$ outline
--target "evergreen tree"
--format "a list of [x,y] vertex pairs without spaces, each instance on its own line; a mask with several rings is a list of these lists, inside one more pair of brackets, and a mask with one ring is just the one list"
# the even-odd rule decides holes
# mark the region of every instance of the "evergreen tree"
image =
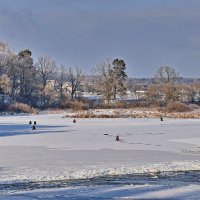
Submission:
[[35,87],[35,79],[36,71],[34,66],[33,65],[33,60],[31,56],[32,54],[30,50],[26,49],[21,51],[18,53],[18,64],[20,72],[20,84],[19,101],[24,103],[31,104],[32,104],[32,95],[34,91]]
[[117,58],[115,59],[114,59],[112,63],[113,65],[113,80],[114,78],[113,87],[113,91],[114,99],[116,99],[116,95],[119,94],[120,97],[122,97],[126,95],[126,91],[127,89],[124,84],[125,80],[126,80],[127,76],[125,72],[126,68],[126,65],[124,60],[120,60]]

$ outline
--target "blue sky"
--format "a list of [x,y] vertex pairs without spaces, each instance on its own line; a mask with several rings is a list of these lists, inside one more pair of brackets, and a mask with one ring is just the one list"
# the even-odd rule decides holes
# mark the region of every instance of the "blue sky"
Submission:
[[174,67],[181,76],[188,77],[200,77],[200,5],[200,0],[0,0],[0,40],[5,41],[11,45],[16,52],[28,47],[31,50],[35,61],[40,56],[48,55],[55,59],[58,64],[64,64],[72,67],[77,66],[81,68],[83,72],[89,73],[99,63],[108,58],[117,58],[124,59],[127,65],[127,75],[133,77],[152,77],[161,65],[168,65]]

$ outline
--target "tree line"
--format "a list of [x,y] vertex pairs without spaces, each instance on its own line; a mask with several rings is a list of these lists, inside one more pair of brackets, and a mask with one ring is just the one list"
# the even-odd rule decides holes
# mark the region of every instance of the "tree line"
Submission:
[[116,99],[116,95],[125,96],[126,92],[125,81],[127,77],[126,72],[125,74],[126,65],[124,61],[119,59],[108,59],[93,70],[90,80],[88,82],[87,76],[77,67],[67,67],[64,65],[57,65],[54,59],[48,56],[41,56],[35,62],[32,57],[32,52],[28,49],[24,49],[16,54],[9,46],[8,43],[0,42],[0,93],[2,98],[2,102],[6,102],[13,103],[18,102],[41,108],[56,107],[64,108],[67,107],[69,101],[72,101],[78,98],[76,93],[86,91],[92,91],[102,95],[108,102],[112,99]]
[[[96,65],[90,74],[85,75],[79,67],[67,67],[63,64],[57,65],[54,59],[49,56],[41,56],[35,62],[32,57],[32,52],[28,49],[24,49],[17,53],[12,50],[7,43],[0,42],[0,93],[1,99],[0,103],[9,104],[18,102],[38,108],[69,108],[70,102],[84,100],[80,97],[83,92],[100,95],[103,103],[108,105],[115,104],[118,102],[123,102],[125,106],[138,104],[165,106],[173,102],[200,103],[200,84],[198,81],[194,83],[190,84],[179,83],[180,78],[180,74],[176,72],[174,68],[169,66],[160,66],[156,72],[152,82],[146,85],[142,85],[141,83],[136,83],[126,75],[126,64],[124,60],[117,58],[114,59],[108,58]],[[134,93],[135,97],[130,101],[127,97],[128,92]],[[142,93],[137,93],[138,91],[142,91]]]

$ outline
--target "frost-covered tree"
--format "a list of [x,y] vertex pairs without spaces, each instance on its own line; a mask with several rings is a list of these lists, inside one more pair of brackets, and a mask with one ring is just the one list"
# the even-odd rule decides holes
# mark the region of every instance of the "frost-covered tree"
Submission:
[[13,55],[14,54],[12,50],[8,44],[4,42],[0,41],[0,74],[1,76],[4,72],[5,74],[6,67],[11,55]]
[[46,105],[46,99],[45,90],[47,86],[50,81],[54,80],[55,76],[56,67],[56,63],[51,57],[47,56],[42,56],[44,57],[39,57],[38,60],[35,65],[37,73],[37,78],[40,92],[41,102],[41,106],[44,108]]
[[11,54],[8,60],[6,68],[6,73],[8,76],[10,80],[10,95],[12,102],[16,102],[19,97],[19,93],[18,90],[19,92],[20,80],[20,69],[18,61],[18,56],[13,54]]

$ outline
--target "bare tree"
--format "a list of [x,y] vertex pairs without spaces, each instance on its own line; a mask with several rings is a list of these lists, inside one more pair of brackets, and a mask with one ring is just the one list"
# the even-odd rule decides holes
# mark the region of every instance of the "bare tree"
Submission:
[[157,83],[173,83],[178,79],[179,75],[175,70],[173,67],[167,66],[161,66],[157,71],[155,75],[155,79]]
[[150,84],[147,90],[147,97],[148,101],[152,102],[150,103],[154,103],[158,104],[162,101],[163,97],[160,86],[159,84],[152,84],[151,86]]
[[[55,85],[55,90],[58,92],[59,96],[59,103],[62,108],[64,106],[65,94],[65,90],[66,92],[65,88],[64,88],[67,81],[67,78],[68,76],[66,67],[64,65],[60,65],[57,70],[56,75],[56,80],[55,78],[57,85]],[[57,86],[58,84],[58,88]]]
[[73,70],[70,66],[67,71],[67,79],[69,86],[68,85],[67,90],[70,94],[71,96],[71,100],[72,98],[73,100],[76,95],[76,91],[77,93],[78,89],[80,89],[81,83],[83,79],[83,76],[81,71],[77,66],[75,70]]
[[87,74],[85,77],[84,75],[84,83],[83,87],[84,91],[89,93],[96,94],[97,92],[96,88],[95,87],[95,76],[91,75],[88,76]]
[[56,63],[55,62],[52,58],[48,56],[43,56],[45,57],[39,57],[38,60],[35,65],[37,72],[37,74],[38,80],[41,86],[40,87],[41,99],[42,107],[45,107],[45,89],[48,83],[53,79],[54,79],[55,71],[56,67]]
[[179,94],[175,85],[169,84],[171,83],[167,83],[165,84],[153,84],[149,86],[147,92],[147,96],[148,100],[152,103],[160,104],[161,102],[165,104],[168,104],[169,102],[173,102],[179,99]]
[[175,69],[169,66],[161,66],[157,71],[155,75],[155,80],[160,86],[160,91],[163,95],[163,101],[168,104],[168,103],[172,101],[176,101],[178,99],[178,95],[177,90],[175,84],[175,83],[179,76]]
[[125,83],[127,76],[125,72],[126,66],[124,60],[114,59],[113,61],[111,58],[107,58],[106,60],[96,66],[97,67],[93,70],[93,74],[96,78],[96,82],[99,93],[101,94],[108,103],[113,99],[115,100],[116,99],[116,95],[118,95],[122,98],[126,96],[126,93],[127,89],[125,85]]
[[176,86],[172,84],[168,83],[161,85],[161,90],[164,95],[164,102],[168,104],[169,102],[173,102],[178,100],[178,94]]
[[97,67],[93,70],[93,74],[95,79],[96,90],[103,96],[105,100],[109,103],[113,97],[114,93],[113,86],[114,81],[113,76],[113,69],[112,60],[108,58],[106,60],[96,66]]

